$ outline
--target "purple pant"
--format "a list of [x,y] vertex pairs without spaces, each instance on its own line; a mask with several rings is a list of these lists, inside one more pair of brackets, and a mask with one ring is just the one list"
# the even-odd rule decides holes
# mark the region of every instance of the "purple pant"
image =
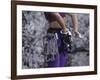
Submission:
[[59,32],[56,34],[58,35],[58,39],[57,40],[59,53],[55,56],[55,60],[53,61],[49,61],[48,63],[48,67],[64,67],[67,62],[66,60],[67,52],[67,48],[65,44],[63,42],[63,38],[62,40],[61,33]]

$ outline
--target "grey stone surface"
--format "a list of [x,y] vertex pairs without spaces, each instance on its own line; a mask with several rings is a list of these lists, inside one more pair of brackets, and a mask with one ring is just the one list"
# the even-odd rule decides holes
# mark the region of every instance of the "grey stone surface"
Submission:
[[80,51],[82,52],[76,52],[73,54],[68,54],[67,58],[68,56],[67,61],[66,67],[67,66],[88,66],[89,64],[89,52],[84,52]]
[[22,55],[22,61],[23,65],[22,68],[36,68],[43,67],[45,60],[43,59],[45,59],[43,51],[44,51],[44,46],[45,42],[44,44],[46,34],[47,34],[46,32],[48,28],[48,25],[43,12],[37,12],[27,11],[23,11],[22,14],[22,16],[23,14],[22,19],[23,17],[22,22],[23,20],[22,25],[23,23],[22,28],[22,48],[23,46]]
[[89,14],[77,14],[78,22],[78,27],[80,28],[77,30],[81,33],[82,37],[83,38],[78,38],[74,36],[73,30],[72,26],[73,27],[72,21],[70,16],[68,16],[68,19],[66,23],[67,23],[69,29],[73,34],[72,38],[73,40],[73,44],[72,42],[73,48],[72,46],[73,50],[72,48],[73,51],[80,50],[90,51],[89,50]]

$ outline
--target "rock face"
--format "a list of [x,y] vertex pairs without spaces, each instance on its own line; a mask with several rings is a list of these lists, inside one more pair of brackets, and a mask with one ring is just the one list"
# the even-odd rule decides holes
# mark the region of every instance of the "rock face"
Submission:
[[23,23],[22,27],[23,31],[22,29],[22,42],[23,46],[22,44],[23,49],[22,54],[22,60],[23,66],[21,67],[26,68],[36,68],[43,67],[45,57],[44,59],[44,55],[43,53],[44,49],[44,44],[43,42],[45,41],[45,37],[47,33],[46,32],[48,28],[48,25],[43,12],[37,12],[27,11],[23,11],[22,14],[22,25]]
[[[73,41],[72,44],[72,53],[68,53],[68,56],[65,57],[67,57],[67,61],[66,66],[85,66],[89,65],[89,14],[77,14],[78,21],[78,25],[79,29],[78,29],[81,34],[82,34],[82,38],[78,38],[74,36],[74,33],[72,36]],[[73,29],[72,28],[73,26],[72,21],[70,16],[68,16],[67,24],[70,31],[73,33]]]
[[66,66],[88,66],[89,64],[89,52],[83,51],[81,52],[80,50],[79,52],[75,52],[75,54],[68,54],[67,59],[68,63],[67,61]]
[[[39,68],[44,67],[45,61],[45,54],[43,53],[44,49],[44,46],[46,42],[45,38],[47,34],[48,25],[49,25],[44,15],[44,12],[27,11],[22,11],[22,67],[23,69],[34,68]],[[83,36],[85,38],[79,39],[81,38],[77,38],[73,36],[72,35],[73,39],[73,52],[75,51],[82,50],[89,51],[89,15],[87,14],[78,14],[78,19],[79,31]],[[72,61],[72,59],[69,60],[68,65],[72,66],[77,65],[73,63],[77,62],[77,60],[78,60],[80,60],[80,56],[81,56],[82,58],[81,54],[83,55],[84,57],[84,54],[82,54],[82,52],[80,55],[78,55],[76,55],[77,58],[76,58],[72,55],[70,53],[69,57],[72,56],[74,60],[76,60],[74,61]],[[72,31],[72,27],[73,25],[70,17],[69,15],[67,22],[67,24],[71,31]],[[81,66],[81,62],[82,64],[83,65],[88,65],[88,61],[89,62],[88,60],[86,64],[84,60],[80,61],[79,65],[76,66]],[[79,59],[78,58],[78,57],[79,56]]]
[[[77,14],[78,22],[78,27],[80,28],[77,30],[81,33],[82,37],[83,38],[78,38],[74,36],[74,33],[72,37],[73,40],[72,47],[73,45],[72,50],[75,51],[79,50],[83,51],[86,50],[84,51],[89,51],[89,14]],[[73,26],[72,21],[70,16],[68,16],[68,18],[67,23],[68,27],[73,34],[73,29],[72,28]]]

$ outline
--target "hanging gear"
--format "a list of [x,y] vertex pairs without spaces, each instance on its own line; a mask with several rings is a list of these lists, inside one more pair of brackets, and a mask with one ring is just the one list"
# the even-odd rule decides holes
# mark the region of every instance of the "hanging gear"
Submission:
[[69,52],[71,52],[72,44],[72,35],[70,31],[65,32],[65,33],[61,31],[62,37],[64,43],[67,47]]

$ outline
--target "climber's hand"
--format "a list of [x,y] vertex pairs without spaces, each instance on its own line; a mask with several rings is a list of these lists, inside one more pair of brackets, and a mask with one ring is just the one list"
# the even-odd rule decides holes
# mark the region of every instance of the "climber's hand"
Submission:
[[74,32],[75,36],[75,37],[82,38],[82,35],[77,31]]

